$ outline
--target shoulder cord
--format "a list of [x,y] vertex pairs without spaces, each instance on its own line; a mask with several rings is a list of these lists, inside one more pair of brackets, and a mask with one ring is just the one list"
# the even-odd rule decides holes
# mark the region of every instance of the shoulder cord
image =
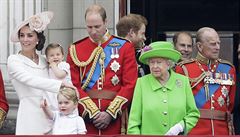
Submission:
[[[103,54],[104,55],[105,55],[103,51],[103,48],[99,46],[95,48],[88,60],[84,62],[83,60],[82,62],[78,60],[76,51],[75,46],[76,45],[71,45],[70,50],[70,55],[75,65],[79,66],[80,67],[84,67],[91,63],[93,59],[93,63],[89,72],[89,75],[88,75],[86,80],[84,84],[83,84],[81,88],[84,90],[87,86],[89,84],[90,80],[92,77],[94,71],[96,67],[97,62],[100,54],[102,59]],[[103,66],[101,63],[101,67]],[[104,69],[103,67],[101,70]],[[104,75],[103,73],[102,75]]]
[[96,56],[95,56],[97,52],[101,47],[97,46],[99,47],[95,48],[87,61],[82,61],[82,62],[78,60],[77,54],[76,51],[75,45],[71,45],[70,48],[70,55],[75,65],[80,66],[78,67],[83,67],[89,65],[91,63],[94,58],[94,56],[96,60]]
[[196,78],[190,78],[188,72],[187,67],[186,69],[185,65],[182,65],[182,68],[185,75],[186,76],[189,78],[191,86],[191,88],[193,88],[198,84],[205,78],[206,74],[204,71],[200,76],[199,76]]

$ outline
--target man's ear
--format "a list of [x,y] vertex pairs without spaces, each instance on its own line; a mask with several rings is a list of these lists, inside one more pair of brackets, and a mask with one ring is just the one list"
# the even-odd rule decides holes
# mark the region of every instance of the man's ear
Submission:
[[202,43],[201,42],[197,42],[196,45],[196,46],[199,52],[200,51],[201,53],[202,49]]
[[132,28],[131,28],[129,32],[129,34],[132,38],[132,35],[136,34],[135,33]]
[[103,20],[105,26],[107,27],[108,20],[106,18],[104,22]]

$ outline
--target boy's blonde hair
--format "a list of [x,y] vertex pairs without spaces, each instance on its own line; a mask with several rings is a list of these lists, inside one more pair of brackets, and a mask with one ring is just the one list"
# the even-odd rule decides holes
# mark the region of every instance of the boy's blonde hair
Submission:
[[65,88],[61,88],[57,96],[57,98],[60,94],[67,98],[69,100],[73,101],[75,105],[76,104],[78,103],[78,98],[77,94],[75,90],[71,88],[63,87]]

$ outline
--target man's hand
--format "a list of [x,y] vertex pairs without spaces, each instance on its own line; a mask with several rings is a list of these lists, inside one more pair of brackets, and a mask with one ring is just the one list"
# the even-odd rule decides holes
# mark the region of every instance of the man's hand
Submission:
[[112,119],[111,115],[106,112],[105,113],[104,111],[99,113],[94,117],[93,118],[93,123],[95,127],[99,129],[103,129],[107,128],[110,123]]

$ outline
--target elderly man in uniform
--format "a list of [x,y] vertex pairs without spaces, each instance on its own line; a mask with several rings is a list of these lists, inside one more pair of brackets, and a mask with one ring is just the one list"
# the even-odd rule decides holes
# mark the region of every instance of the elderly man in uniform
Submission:
[[212,28],[204,27],[199,29],[196,36],[196,42],[198,53],[195,59],[180,62],[176,68],[176,72],[186,75],[190,78],[190,82],[195,99],[196,104],[200,112],[200,118],[196,126],[192,130],[189,134],[192,135],[230,135],[234,133],[232,124],[231,115],[233,109],[236,86],[235,84],[236,80],[236,76],[235,67],[229,62],[225,60],[219,59],[220,45],[220,39],[218,33]]
[[134,46],[128,41],[109,34],[107,27],[106,11],[101,5],[92,5],[86,9],[85,17],[86,25],[89,36],[77,42],[70,46],[67,61],[70,65],[72,83],[77,87],[80,94],[80,103],[79,108],[80,114],[85,120],[87,130],[87,134],[95,134],[100,135],[126,133],[126,117],[124,117],[127,113],[126,108],[132,99],[134,87],[137,79],[137,64],[135,58]]

